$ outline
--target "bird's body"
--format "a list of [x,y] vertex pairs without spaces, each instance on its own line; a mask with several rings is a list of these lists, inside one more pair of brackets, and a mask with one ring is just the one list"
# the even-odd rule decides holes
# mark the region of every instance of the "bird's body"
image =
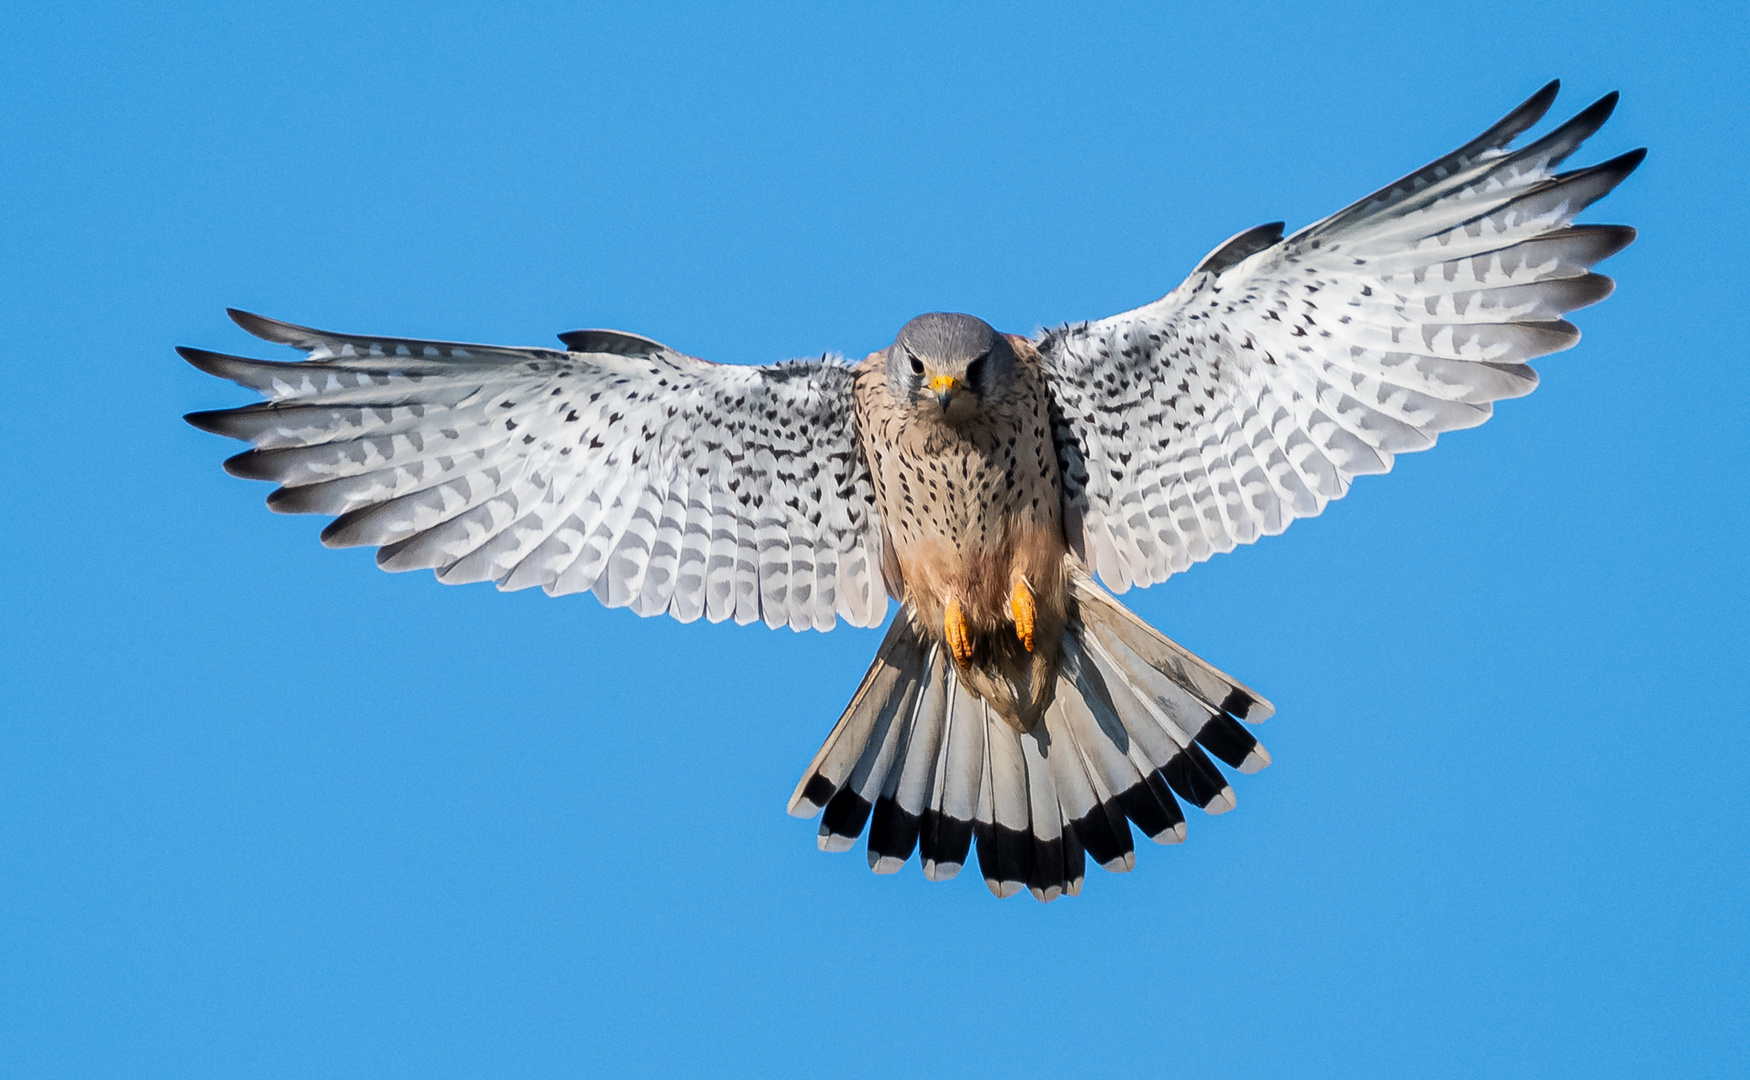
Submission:
[[867,829],[870,867],[892,873],[916,851],[929,878],[954,877],[974,843],[988,886],[1001,897],[1026,888],[1043,900],[1080,890],[1086,854],[1113,871],[1134,865],[1132,825],[1160,844],[1185,838],[1183,804],[1217,814],[1234,806],[1234,791],[1212,758],[1248,774],[1271,760],[1247,728],[1274,711],[1263,698],[1144,624],[1107,593],[1149,584],[1320,511],[1359,475],[1388,471],[1396,454],[1428,448],[1441,432],[1482,424],[1496,400],[1527,394],[1537,383],[1527,359],[1574,345],[1579,332],[1560,316],[1609,295],[1611,281],[1589,269],[1633,240],[1632,229],[1572,223],[1635,168],[1642,151],[1566,173],[1554,169],[1609,117],[1613,94],[1524,148],[1510,147],[1554,101],[1553,82],[1466,146],[1285,239],[1280,223],[1245,230],[1217,248],[1172,293],[1133,311],[1023,339],[967,315],[932,313],[907,322],[892,345],[851,366],[831,358],[759,368],[708,364],[641,336],[593,329],[561,335],[564,351],[333,334],[233,311],[247,331],[306,351],[303,363],[266,362],[183,348],[194,365],[260,391],[263,403],[188,416],[194,425],[254,444],[226,464],[236,475],[277,481],[274,510],[335,515],[324,543],[375,546],[384,569],[434,568],[441,580],[592,594],[641,614],[807,628],[882,624],[890,596],[901,605],[864,679],[791,797],[791,813],[821,816],[819,846],[844,851]]
[[[1013,376],[974,403],[962,397],[945,409],[932,398],[899,398],[893,390],[888,349],[869,356],[857,368],[855,424],[872,480],[882,527],[888,578],[934,640],[946,642],[945,615],[952,605],[959,611],[967,629],[970,654],[963,675],[1006,721],[1020,731],[1032,730],[1052,695],[1068,598],[1057,457],[1051,438],[1048,392],[1036,349],[1025,339],[990,334],[990,347],[1013,353]],[[1029,649],[1016,631],[1013,597],[1019,584],[1033,596],[1036,648]]]

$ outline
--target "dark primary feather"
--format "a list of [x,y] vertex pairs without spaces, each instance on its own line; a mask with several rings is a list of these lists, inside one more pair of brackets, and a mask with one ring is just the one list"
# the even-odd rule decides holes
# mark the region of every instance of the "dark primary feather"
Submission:
[[559,338],[570,352],[633,356],[654,354],[674,351],[648,338],[620,331],[600,329],[582,329],[559,334]]
[[1246,258],[1279,242],[1283,236],[1284,222],[1279,221],[1264,224],[1242,231],[1217,247],[1198,264],[1193,273],[1218,274]]
[[1481,156],[1502,149],[1541,120],[1558,96],[1561,81],[1552,80],[1480,135],[1456,150],[1401,178],[1325,219],[1322,223],[1336,230],[1388,206],[1400,204],[1414,194],[1471,168]]

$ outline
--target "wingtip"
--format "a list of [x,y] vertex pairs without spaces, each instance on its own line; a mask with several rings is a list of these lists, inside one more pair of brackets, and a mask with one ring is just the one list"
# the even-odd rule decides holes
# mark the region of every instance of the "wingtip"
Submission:
[[1596,164],[1557,174],[1552,179],[1559,182],[1573,181],[1591,177],[1606,176],[1609,183],[1601,190],[1589,195],[1584,206],[1596,201],[1612,190],[1637,169],[1647,156],[1647,148],[1641,147]]
[[224,357],[220,354],[197,348],[184,346],[176,346],[175,351],[183,359],[198,369],[209,374],[220,374],[214,369]]
[[1508,143],[1542,119],[1557,98],[1561,84],[1559,79],[1553,79],[1531,95],[1494,125],[1479,138],[1478,142],[1500,146]]
[[262,455],[254,450],[247,450],[227,458],[222,464],[223,471],[234,477],[251,480],[275,480],[277,474],[261,469]]
[[[349,532],[350,527],[358,522],[360,513],[366,508],[338,516],[325,527],[319,535],[319,540],[325,548],[340,549],[369,545],[370,541]],[[385,553],[391,549],[386,545],[378,549],[377,562],[380,567],[391,572],[396,572],[395,568],[385,565]],[[246,455],[237,455],[240,459]]]
[[203,410],[183,414],[182,419],[188,424],[204,432],[221,435],[226,434],[221,418],[233,410]]
[[273,340],[261,331],[266,326],[276,321],[257,314],[228,306],[225,310],[227,315],[236,325],[255,336],[270,340]]
[[176,346],[175,350],[180,357],[197,369],[207,374],[235,382],[240,385],[251,386],[251,376],[265,366],[272,369],[275,365],[270,362],[263,362],[193,347]]
[[321,332],[311,328],[234,308],[227,307],[225,311],[231,320],[242,329],[253,336],[273,343],[305,347],[312,336],[322,336]]
[[1587,128],[1589,133],[1601,127],[1612,115],[1620,99],[1620,92],[1612,90],[1604,95],[1580,112],[1570,123]]

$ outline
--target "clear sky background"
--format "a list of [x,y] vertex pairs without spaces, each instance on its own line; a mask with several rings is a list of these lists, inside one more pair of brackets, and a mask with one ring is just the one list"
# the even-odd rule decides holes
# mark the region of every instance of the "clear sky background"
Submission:
[[[8,566],[0,627],[0,1069],[5,1077],[922,1076],[1750,1076],[1750,845],[1746,322],[1747,18],[1744,4],[1078,5],[1075,15],[1012,5],[80,5],[10,2],[0,14],[0,546]],[[1051,906],[990,897],[975,872],[946,885],[869,874],[862,854],[825,856],[783,803],[872,656],[875,631],[804,634],[672,621],[375,570],[369,552],[323,550],[318,519],[276,517],[218,462],[239,447],[183,425],[181,413],[251,400],[177,360],[174,344],[291,358],[230,325],[227,304],[336,330],[538,345],[578,326],[618,326],[722,362],[873,351],[922,310],[969,310],[1010,331],[1118,312],[1166,292],[1222,238],[1263,220],[1305,225],[1469,138],[1554,76],[1566,81],[1554,120],[1617,88],[1623,104],[1577,165],[1648,145],[1648,163],[1586,219],[1639,226],[1640,242],[1604,266],[1620,290],[1577,318],[1586,340],[1539,363],[1543,387],[1280,535],[1127,598],[1144,617],[1273,698],[1272,769],[1237,781],[1238,811],[1190,821],[1190,838]]]

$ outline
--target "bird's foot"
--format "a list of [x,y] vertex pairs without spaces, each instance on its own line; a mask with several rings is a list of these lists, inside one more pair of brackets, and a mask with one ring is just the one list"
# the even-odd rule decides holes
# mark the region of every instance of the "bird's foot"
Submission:
[[969,662],[972,656],[972,645],[968,626],[957,600],[949,599],[944,615],[944,625],[945,639],[957,662],[963,665]]
[[1028,652],[1032,652],[1034,647],[1034,631],[1037,611],[1033,595],[1025,580],[1017,580],[1014,585],[1010,601],[1014,622],[1016,635]]

